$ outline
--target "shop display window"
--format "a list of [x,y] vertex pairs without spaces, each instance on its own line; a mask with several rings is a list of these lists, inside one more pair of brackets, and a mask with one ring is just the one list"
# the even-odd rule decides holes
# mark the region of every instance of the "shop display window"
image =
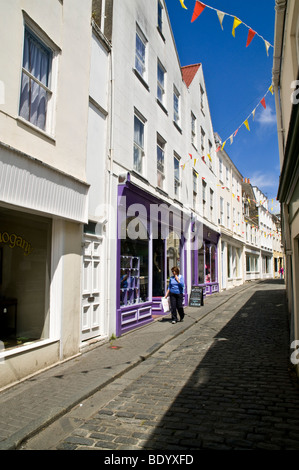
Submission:
[[6,349],[13,348],[49,337],[49,303],[50,281],[51,225],[52,220],[3,208],[0,209],[0,339]]
[[121,307],[138,304],[148,301],[149,297],[148,274],[149,267],[148,250],[148,239],[141,239],[131,240],[129,237],[121,241],[120,273],[120,305]]
[[180,262],[180,239],[176,233],[172,231],[172,233],[171,231],[167,240],[167,286],[169,281],[169,280],[172,275],[172,268],[175,266],[179,267],[179,269],[181,269]]
[[152,293],[153,297],[161,297],[165,295],[165,267],[164,244],[164,240],[160,239],[154,239],[153,242],[153,288]]

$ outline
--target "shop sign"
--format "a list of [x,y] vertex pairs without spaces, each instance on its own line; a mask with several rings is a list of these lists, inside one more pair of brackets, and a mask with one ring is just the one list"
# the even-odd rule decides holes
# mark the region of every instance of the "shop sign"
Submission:
[[30,243],[28,242],[22,237],[14,233],[10,234],[7,232],[0,232],[0,243],[6,244],[11,248],[19,247],[20,248],[24,251],[24,255],[27,256],[31,254],[33,250],[33,249]]

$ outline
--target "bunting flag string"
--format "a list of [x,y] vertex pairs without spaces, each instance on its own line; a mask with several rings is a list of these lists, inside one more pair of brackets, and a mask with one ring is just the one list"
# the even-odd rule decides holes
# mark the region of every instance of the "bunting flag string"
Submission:
[[[248,47],[252,41],[255,36],[260,37],[264,42],[266,48],[267,56],[269,56],[269,50],[273,45],[244,22],[240,19],[234,15],[224,12],[208,5],[198,0],[196,1],[192,17],[191,22],[194,22],[203,12],[207,8],[212,10],[216,12],[222,29],[223,31],[223,21],[226,16],[234,18],[232,32],[233,37],[235,37],[236,28],[242,24],[249,30],[247,40],[246,47]],[[179,0],[183,8],[188,9],[185,5],[183,0]]]

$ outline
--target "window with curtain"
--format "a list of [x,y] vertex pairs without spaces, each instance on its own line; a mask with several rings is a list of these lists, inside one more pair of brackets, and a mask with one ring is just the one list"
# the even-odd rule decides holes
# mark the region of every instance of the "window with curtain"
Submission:
[[19,115],[42,130],[46,130],[47,112],[47,105],[51,95],[51,91],[49,87],[52,58],[52,51],[48,48],[27,28],[25,28],[21,88]]
[[143,79],[145,79],[145,73],[146,69],[145,65],[146,55],[146,43],[145,39],[140,31],[136,31],[136,39],[135,60],[135,67],[138,72]]

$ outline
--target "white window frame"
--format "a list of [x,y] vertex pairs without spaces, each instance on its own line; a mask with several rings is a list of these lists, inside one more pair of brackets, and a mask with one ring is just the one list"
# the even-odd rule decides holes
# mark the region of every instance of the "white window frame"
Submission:
[[192,111],[191,113],[191,142],[196,149],[197,147],[197,131],[196,133],[197,127],[197,121],[196,117]]
[[[26,118],[21,116],[20,111],[21,91],[20,94],[19,101],[18,120],[42,133],[54,139],[55,105],[57,85],[58,61],[58,57],[61,50],[38,25],[23,11],[24,19],[23,48],[22,59],[23,63],[25,39],[25,31],[28,30],[29,34],[35,37],[38,42],[45,48],[48,49],[51,55],[50,60],[48,82],[47,87],[22,66],[22,72],[20,75],[20,80],[22,80],[23,73],[44,89],[46,90],[48,99],[47,100],[47,104],[45,125],[44,129],[32,123]],[[21,83],[20,81],[20,90],[21,90]]]
[[[140,76],[141,76],[144,81],[146,81],[147,77],[147,40],[145,36],[142,32],[139,26],[137,24],[136,28],[135,43],[135,69]],[[142,44],[144,49],[142,54],[141,55],[137,47],[138,43],[138,39],[140,40]]]
[[174,193],[176,197],[179,197],[180,193],[180,158],[175,152],[174,157]]
[[[143,162],[145,154],[145,127],[146,121],[135,109],[134,118],[134,142],[133,163],[133,170],[140,174],[143,174],[144,166],[144,162]],[[141,123],[143,132],[142,133],[142,137],[141,142],[139,141],[135,141],[135,128],[136,120],[137,120]],[[136,162],[135,153],[136,152],[138,152],[138,162]]]
[[[157,65],[157,97],[158,101],[164,105],[165,105],[165,101],[166,91],[165,87],[166,79],[165,81],[166,74],[166,70],[164,66],[162,64],[158,58]],[[159,78],[159,72],[160,72],[162,77],[163,77],[163,83]]]
[[[165,150],[166,142],[157,132],[157,185],[160,189],[164,189],[165,173]],[[159,159],[159,155],[160,153],[160,157]]]
[[178,127],[180,124],[180,94],[176,87],[174,85],[173,90],[173,113],[173,119],[176,125],[177,123]]

